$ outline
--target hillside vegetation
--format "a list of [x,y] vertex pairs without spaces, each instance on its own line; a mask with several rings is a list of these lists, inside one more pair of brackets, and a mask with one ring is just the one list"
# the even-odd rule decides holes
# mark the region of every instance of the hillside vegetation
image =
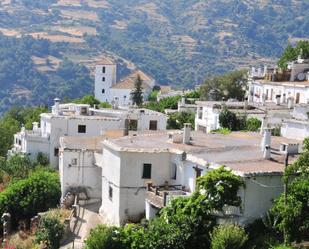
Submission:
[[[17,37],[18,39],[0,37],[1,62],[0,71],[2,108],[17,103],[34,103],[51,101],[54,95],[76,97],[92,92],[92,80],[89,75],[95,61],[105,56],[113,57],[120,64],[118,77],[128,73],[128,69],[140,68],[155,78],[159,84],[170,84],[177,87],[191,87],[204,81],[206,76],[225,72],[263,62],[274,62],[288,44],[309,37],[309,2],[305,0],[207,0],[99,0],[0,0],[0,30],[6,37]],[[70,62],[80,63],[89,69],[78,66]],[[67,71],[63,74],[58,72],[64,66]],[[29,35],[35,39],[22,36]],[[15,96],[22,99],[17,101]]]

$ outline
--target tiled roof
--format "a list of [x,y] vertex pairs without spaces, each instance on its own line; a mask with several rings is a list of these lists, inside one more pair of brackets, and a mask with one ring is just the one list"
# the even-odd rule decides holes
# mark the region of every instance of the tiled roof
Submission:
[[149,85],[149,81],[150,82],[154,80],[149,76],[147,75],[143,72],[139,70],[135,71],[126,77],[124,78],[111,88],[118,89],[133,89],[134,87],[135,80],[137,79],[138,75],[140,76],[143,82],[142,87],[144,89],[151,88],[153,87]]
[[115,63],[110,59],[106,57],[103,58],[96,62],[97,65],[115,65]]

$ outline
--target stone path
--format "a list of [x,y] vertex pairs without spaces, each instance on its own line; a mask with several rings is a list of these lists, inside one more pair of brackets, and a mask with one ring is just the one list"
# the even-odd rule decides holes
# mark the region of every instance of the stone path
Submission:
[[93,200],[89,201],[80,201],[79,206],[78,217],[75,219],[73,219],[70,225],[71,227],[72,234],[71,238],[69,238],[67,243],[60,248],[62,249],[79,249],[83,248],[84,244],[84,240],[86,239],[89,234],[91,229],[104,222],[103,218],[98,214],[101,203],[101,200]]

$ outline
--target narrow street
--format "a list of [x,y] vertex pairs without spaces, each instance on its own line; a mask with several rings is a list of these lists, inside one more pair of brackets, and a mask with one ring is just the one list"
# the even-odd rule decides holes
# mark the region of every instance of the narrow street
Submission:
[[103,223],[103,218],[98,214],[101,203],[101,200],[93,200],[89,201],[80,201],[79,204],[78,216],[76,219],[72,219],[70,226],[72,233],[65,244],[66,245],[62,245],[61,249],[79,249],[83,248],[85,240],[89,234],[92,228],[94,228],[98,225]]

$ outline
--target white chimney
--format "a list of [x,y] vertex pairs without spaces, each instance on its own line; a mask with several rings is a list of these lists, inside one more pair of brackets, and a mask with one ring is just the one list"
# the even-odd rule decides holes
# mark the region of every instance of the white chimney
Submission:
[[293,97],[289,97],[288,100],[288,108],[290,109],[294,108],[294,98]]
[[55,114],[59,114],[59,109],[60,99],[59,98],[55,98],[54,101],[54,106],[52,108],[52,113]]
[[267,69],[268,71],[267,65],[264,65],[264,69],[263,76],[265,77],[267,74]]
[[265,105],[266,97],[265,93],[262,93],[262,105],[264,106]]
[[280,98],[281,96],[280,95],[276,95],[276,105],[280,105]]
[[271,149],[269,145],[266,145],[264,149],[263,156],[264,159],[270,159],[271,157]]
[[261,144],[261,151],[264,152],[265,148],[266,145],[271,146],[271,129],[269,128],[265,128],[263,129],[264,133],[263,131],[263,136]]
[[182,96],[181,101],[181,106],[185,106],[185,100],[186,100],[185,96]]
[[285,104],[286,102],[286,95],[287,94],[283,93],[282,98],[282,103]]
[[118,109],[119,107],[119,101],[118,97],[115,97],[114,105],[114,109]]
[[38,126],[38,122],[34,122],[32,123],[33,127],[33,132],[37,132],[39,128]]
[[190,144],[190,135],[192,126],[191,123],[185,123],[184,125],[183,140],[183,144]]
[[263,135],[265,127],[266,129],[268,125],[268,120],[267,116],[264,116],[261,123],[260,134]]

